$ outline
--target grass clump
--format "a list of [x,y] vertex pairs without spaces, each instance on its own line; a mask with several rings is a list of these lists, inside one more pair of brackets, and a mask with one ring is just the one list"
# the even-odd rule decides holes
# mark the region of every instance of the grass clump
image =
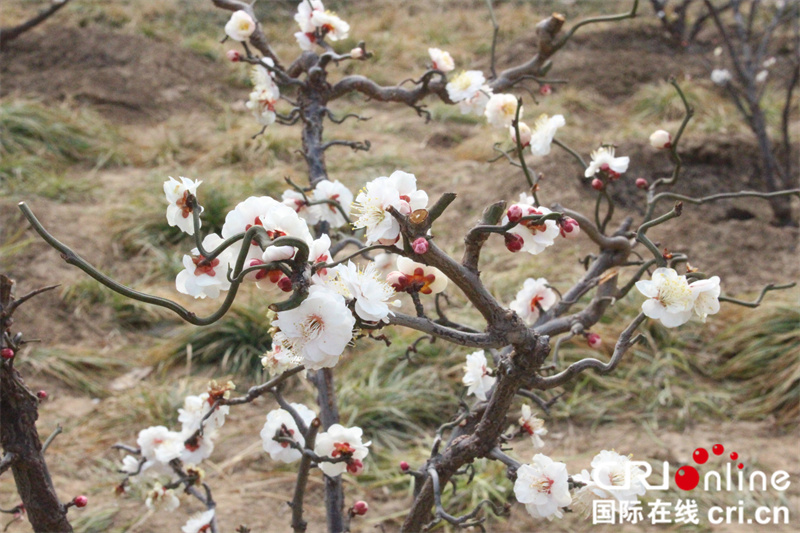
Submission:
[[61,348],[39,348],[33,350],[16,364],[21,367],[28,367],[35,373],[41,373],[59,381],[71,388],[82,392],[92,397],[106,397],[109,393],[104,379],[115,372],[130,365],[127,361],[118,359],[111,356],[103,356],[85,349],[77,350]]

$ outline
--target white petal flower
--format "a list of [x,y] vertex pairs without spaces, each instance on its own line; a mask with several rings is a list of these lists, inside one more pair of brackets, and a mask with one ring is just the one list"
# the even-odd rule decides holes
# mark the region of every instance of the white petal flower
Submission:
[[646,489],[644,482],[646,478],[645,471],[631,462],[630,457],[621,455],[614,451],[603,450],[593,458],[591,463],[592,469],[591,473],[585,470],[580,474],[573,476],[574,480],[588,484],[583,489],[590,491],[596,499],[613,499],[632,503],[638,501],[639,497],[645,495]]
[[[516,96],[509,94],[493,94],[489,99],[486,105],[485,113],[488,123],[496,127],[506,128],[510,127],[516,116],[519,103]],[[524,109],[520,108],[518,116],[522,117]]]
[[766,70],[762,70],[755,76],[755,80],[757,83],[761,83],[765,82],[768,76],[768,71]]
[[563,115],[555,115],[549,118],[547,114],[542,114],[535,123],[530,142],[532,154],[538,156],[549,155],[552,142],[558,128],[562,127],[566,124]]
[[485,77],[481,71],[466,71],[462,72],[454,78],[445,86],[449,97],[452,102],[460,102],[463,100],[472,99],[485,83]]
[[294,17],[300,28],[301,32],[306,33],[313,33],[316,28],[311,19],[315,11],[324,12],[324,7],[321,0],[300,0],[298,7],[298,11]]
[[362,443],[362,437],[363,431],[359,427],[346,428],[339,424],[334,424],[326,432],[320,433],[317,437],[314,450],[316,454],[322,457],[329,457],[334,459],[345,457],[346,461],[334,463],[326,462],[320,462],[319,467],[328,477],[335,477],[347,471],[353,474],[359,474],[363,469],[363,460],[368,454],[368,447],[372,442]]
[[377,178],[367,183],[358,195],[352,205],[352,211],[359,216],[353,224],[355,229],[366,228],[367,244],[372,244],[379,241],[386,244],[392,244],[399,239],[400,226],[396,219],[387,211],[391,206],[406,216],[416,209],[424,209],[427,205],[428,197],[425,192],[416,188],[416,179],[414,175],[401,171],[395,171],[391,176]]
[[731,81],[732,77],[730,72],[726,69],[714,69],[711,73],[711,78],[712,82],[718,85],[724,85]]
[[[318,183],[313,192],[312,199],[317,202],[324,201],[333,201],[338,203],[344,212],[344,214],[349,216],[351,205],[353,201],[353,194],[347,187],[337,180],[332,182],[328,180],[323,180]],[[335,205],[329,204],[321,204],[313,206],[317,211],[317,215],[318,219],[329,223],[332,228],[337,228],[345,225],[347,221],[339,209]]]
[[[532,221],[524,221],[510,230],[509,233],[519,235],[523,240],[522,251],[535,255],[540,253],[553,244],[556,238],[561,234],[557,223],[553,220],[547,220],[542,224],[536,224]],[[544,207],[533,207],[534,201],[533,197],[522,193],[520,196],[520,202],[512,205],[509,209],[515,206],[519,207],[522,212],[522,216],[541,215],[546,215],[551,213],[552,211]],[[501,224],[507,224],[509,220],[506,214],[502,220]]]
[[365,269],[361,270],[358,265],[349,260],[347,265],[341,264],[334,268],[336,276],[329,285],[346,298],[355,300],[355,313],[362,320],[366,322],[375,322],[388,321],[388,316],[393,313],[389,310],[387,302],[395,293],[394,289],[387,283],[380,278],[380,274],[373,262],[368,263]]
[[288,189],[282,193],[282,203],[295,210],[298,215],[309,224],[316,224],[319,220],[319,210],[314,206],[309,205],[301,193],[293,189]]
[[447,52],[437,48],[429,48],[428,51],[433,64],[433,69],[442,71],[443,72],[449,72],[455,69],[454,61],[451,55]]
[[161,511],[171,512],[180,506],[180,501],[173,489],[165,489],[161,483],[156,482],[151,490],[147,493],[146,504],[146,508]]
[[621,174],[627,171],[630,161],[629,157],[615,157],[615,148],[607,146],[603,146],[592,152],[591,156],[592,160],[585,171],[585,177],[592,177],[598,172],[602,170],[610,174],[612,178],[617,177]]
[[294,36],[298,44],[302,50],[307,51],[312,51],[313,45],[316,41],[316,37],[314,33],[295,32]]
[[540,448],[544,446],[544,441],[540,438],[548,433],[548,432],[544,425],[544,421],[533,415],[531,407],[527,404],[523,404],[521,408],[521,416],[519,419],[519,423],[522,430],[529,435],[535,448]]
[[264,354],[261,360],[262,366],[269,371],[273,373],[281,373],[296,365],[301,363],[301,358],[294,354],[291,344],[283,333],[279,331],[272,336],[272,349]]
[[492,89],[487,85],[483,85],[470,96],[457,102],[460,110],[461,114],[471,114],[479,116],[483,116],[488,102],[493,93]]
[[333,13],[329,11],[313,10],[311,17],[311,23],[333,41],[344,39],[348,37],[350,28],[349,24]]
[[694,304],[698,294],[691,289],[685,276],[678,276],[677,272],[670,268],[658,268],[653,274],[651,280],[641,280],[636,283],[636,287],[642,294],[648,298],[642,305],[642,311],[650,318],[660,320],[665,327],[674,327],[684,324],[691,318]]
[[649,141],[652,147],[658,149],[665,149],[671,147],[671,136],[668,131],[662,130],[657,130],[651,134],[649,138]]
[[[229,247],[212,260],[208,262],[199,252],[196,248],[192,250],[192,255],[184,255],[183,260],[184,270],[179,273],[176,279],[176,287],[179,292],[198,298],[218,298],[221,291],[226,291],[231,287],[228,278],[228,268],[231,263],[233,247]],[[207,251],[212,251],[224,241],[218,234],[209,234],[202,241],[203,248]]]
[[[272,76],[263,65],[255,65],[251,70],[251,80],[254,86],[253,90],[249,96],[249,100],[246,105],[258,122],[263,126],[268,126],[276,121],[276,116],[275,107],[280,97],[280,91],[278,86],[272,78]],[[268,63],[272,63],[271,59]]]
[[189,195],[196,196],[198,187],[202,182],[181,177],[179,181],[169,176],[169,180],[164,182],[164,190],[168,204],[166,213],[167,221],[170,226],[176,226],[182,231],[190,235],[194,235],[194,228],[192,212],[193,208],[187,204]]
[[527,512],[534,518],[546,518],[551,521],[554,517],[563,518],[561,508],[568,506],[572,500],[569,490],[567,469],[565,463],[557,462],[542,454],[538,454],[533,457],[532,463],[522,465],[517,471],[517,478],[514,485],[514,493],[519,502],[525,504]]
[[720,308],[719,297],[721,292],[720,285],[720,279],[717,275],[708,279],[693,281],[689,286],[696,297],[693,309],[704,323],[709,315],[716,314]]
[[351,338],[356,319],[346,305],[343,297],[327,288],[314,284],[309,290],[309,296],[296,308],[278,313],[273,325],[277,326],[286,337],[286,341],[291,347],[291,352],[302,358],[302,363],[309,369],[314,370],[335,366]]
[[189,519],[185,525],[181,528],[183,533],[204,533],[208,531],[211,523],[214,519],[215,513],[215,509],[211,509],[204,512],[197,514]]
[[539,278],[537,279],[529,278],[524,281],[523,287],[517,294],[515,300],[510,303],[509,308],[514,311],[529,325],[533,325],[539,317],[540,313],[540,309],[546,311],[555,304],[557,300],[557,296],[556,292],[547,286],[548,282],[545,278]]
[[136,474],[140,469],[139,464],[140,462],[138,458],[132,455],[126,455],[123,459],[121,468],[120,469],[121,472],[129,474]]
[[[532,136],[532,132],[529,126],[525,122],[520,122],[518,127],[520,134],[520,143],[523,148],[527,146],[531,143]],[[516,136],[516,128],[512,125],[508,127],[512,143],[516,144],[517,141]]]
[[180,434],[175,432],[169,431],[165,426],[154,426],[140,431],[138,435],[137,444],[141,451],[142,457],[149,462],[153,462],[160,463],[165,465],[174,459],[178,458],[184,448],[184,444]]
[[449,279],[437,268],[422,264],[405,257],[397,257],[397,270],[402,273],[405,277],[403,289],[417,291],[423,294],[436,294],[442,292],[446,287]]
[[[187,434],[191,434],[199,429],[201,421],[209,412],[215,401],[211,399],[208,393],[204,393],[198,396],[190,395],[185,398],[183,408],[178,409],[178,420],[182,425],[182,433]],[[230,409],[230,406],[217,406],[213,414],[208,417],[203,424],[204,431],[213,431],[223,426]]]
[[[289,463],[299,460],[302,456],[301,452],[290,446],[289,442],[280,442],[274,439],[278,436],[293,440],[301,446],[305,446],[305,440],[294,419],[290,413],[283,409],[277,409],[268,413],[265,424],[260,434],[264,450],[269,454],[272,460]],[[316,414],[303,404],[292,403],[291,405],[307,426],[316,418]]]
[[486,401],[486,394],[495,383],[496,378],[490,375],[487,366],[487,360],[483,350],[479,350],[466,356],[466,363],[463,368],[465,372],[461,382],[468,387],[467,394],[473,394],[482,401]]
[[225,26],[225,33],[232,39],[240,42],[245,41],[252,35],[256,28],[256,23],[248,13],[242,10],[238,10],[233,13]]
[[213,440],[217,438],[218,432],[212,430],[204,431],[202,435],[197,435],[193,432],[181,432],[181,438],[184,443],[184,447],[179,458],[184,464],[195,465],[199,464],[210,456],[214,449],[214,444]]

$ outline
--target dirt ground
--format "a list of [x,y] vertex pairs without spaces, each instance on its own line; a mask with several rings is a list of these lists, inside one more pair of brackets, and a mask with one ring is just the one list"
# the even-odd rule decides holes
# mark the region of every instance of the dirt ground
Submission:
[[[247,94],[217,62],[197,53],[139,35],[107,29],[64,27],[56,24],[21,37],[0,54],[0,99],[26,98],[49,103],[65,102],[97,110],[131,139],[146,137],[168,122],[183,121],[213,131],[223,110],[237,109]],[[39,373],[26,378],[33,389],[47,388],[51,399],[42,405],[40,431],[45,436],[60,422],[66,429],[47,453],[55,484],[63,498],[87,492],[95,514],[113,514],[113,530],[135,533],[175,531],[186,521],[185,506],[171,515],[147,513],[139,498],[117,498],[112,492],[119,479],[112,469],[121,456],[108,447],[119,440],[133,441],[137,430],[150,424],[152,411],[130,412],[131,397],[144,398],[168,381],[178,394],[200,387],[204,379],[176,374],[134,384],[133,388],[93,400]],[[599,445],[653,461],[668,460],[673,468],[689,462],[693,448],[720,443],[737,451],[744,462],[766,472],[788,470],[793,483],[788,492],[746,496],[748,504],[788,505],[794,525],[800,515],[800,432],[779,433],[769,420],[747,423],[732,419],[690,426],[684,431],[646,426],[632,415],[628,425],[583,427],[563,422],[551,426],[546,452],[586,468]],[[728,204],[687,208],[675,224],[652,231],[652,236],[672,251],[689,253],[694,264],[723,278],[726,293],[750,297],[762,284],[800,279],[797,228],[773,228],[767,206],[740,199]],[[412,156],[431,196],[456,188],[460,198],[441,223],[454,231],[443,235],[457,249],[465,220],[473,221],[489,201],[514,198],[520,191],[521,177],[506,165],[484,163],[491,155],[491,142],[479,149],[474,126],[435,122],[427,127],[408,108],[365,105],[373,119],[357,136],[376,128],[371,157],[392,156],[396,140],[423,139]],[[686,78],[707,76],[702,60],[676,53],[652,26],[640,25],[633,31],[595,29],[579,35],[558,55],[551,76],[569,78],[571,88],[588,93],[593,105],[628,112],[627,102],[638,89],[674,75]],[[289,532],[287,497],[295,480],[290,469],[276,468],[262,453],[257,435],[270,404],[263,399],[232,412],[217,447],[206,467],[220,509],[222,532],[244,523],[254,531]],[[168,170],[135,164],[97,171],[92,179],[103,185],[78,201],[64,202],[39,198],[29,199],[43,223],[101,269],[110,270],[123,282],[133,283],[149,272],[146,259],[128,258],[120,265],[121,250],[108,226],[123,208],[127,194],[163,180]],[[78,348],[112,357],[131,358],[155,339],[117,326],[107,309],[74,309],[55,290],[19,312],[16,322],[26,335],[66,349]],[[747,132],[721,135],[689,129],[682,147],[685,171],[676,192],[701,196],[709,191],[746,189],[756,186],[755,143]],[[74,284],[85,275],[61,261],[46,244],[36,241],[18,255],[10,273],[22,291],[53,283]],[[636,177],[654,179],[672,171],[667,157],[651,150],[642,139],[625,138],[618,142],[618,153],[631,156],[631,173],[615,192],[619,210],[637,218],[643,193],[631,185]],[[592,212],[592,191],[577,182],[575,165],[568,155],[556,151],[535,169],[544,174],[544,195],[580,211]],[[362,485],[348,481],[348,498],[364,497],[372,506],[366,520],[353,524],[354,531],[395,530],[408,498],[377,483]],[[532,520],[516,505],[510,522],[488,522],[490,531],[650,531],[641,527],[596,528],[574,515],[544,526]],[[613,113],[575,108],[574,123],[584,130],[578,138],[597,144],[613,124]],[[531,39],[524,36],[505,46],[499,56],[501,68],[530,53]],[[0,198],[0,227],[11,228],[23,224],[14,204],[24,198]],[[797,531],[796,526],[725,525],[713,531]],[[15,505],[16,494],[7,476],[0,480],[0,509]],[[577,244],[562,251],[564,278],[577,271]],[[319,506],[311,505],[309,533],[323,530]],[[322,500],[321,481],[313,477],[308,501]],[[493,267],[503,263],[501,244],[486,254]],[[340,178],[353,188],[360,186],[363,169]],[[150,284],[158,293],[171,294],[171,282]],[[13,523],[8,532],[28,532],[28,523]],[[711,500],[736,505],[730,493]],[[523,445],[516,450],[520,457],[535,453]],[[77,167],[68,177],[76,179],[86,171]],[[361,155],[347,154],[342,165]]]

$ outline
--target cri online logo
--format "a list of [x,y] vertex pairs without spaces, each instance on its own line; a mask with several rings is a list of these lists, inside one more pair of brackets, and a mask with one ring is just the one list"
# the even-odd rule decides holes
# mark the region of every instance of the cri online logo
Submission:
[[[675,483],[681,490],[690,491],[697,487],[700,481],[700,477],[697,469],[692,466],[687,465],[679,468],[675,475]],[[709,460],[709,452],[704,448],[697,448],[693,453],[693,461],[699,465],[704,464]],[[717,456],[721,456],[725,451],[723,444],[715,444],[712,448],[712,453]],[[729,456],[732,461],[738,460],[738,452],[731,452]],[[744,464],[740,462],[737,466],[740,470],[744,468]]]

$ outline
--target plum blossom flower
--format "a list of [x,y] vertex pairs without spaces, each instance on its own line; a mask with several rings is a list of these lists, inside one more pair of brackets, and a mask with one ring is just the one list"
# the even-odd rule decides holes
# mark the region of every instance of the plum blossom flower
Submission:
[[[496,127],[501,127],[505,128],[511,126],[516,116],[519,103],[516,96],[509,94],[493,94],[489,99],[486,105],[485,113],[488,123]],[[520,105],[519,115],[522,116],[523,110]]]
[[523,404],[521,408],[521,416],[519,419],[519,423],[522,430],[529,435],[535,448],[540,448],[544,446],[544,441],[540,438],[548,433],[548,432],[544,425],[544,421],[533,415],[531,407],[527,404]]
[[225,32],[229,38],[240,42],[245,41],[252,35],[256,28],[256,23],[248,13],[242,10],[238,10],[233,13],[225,26]]
[[642,311],[650,318],[660,320],[665,327],[676,327],[685,323],[691,318],[695,301],[697,295],[688,284],[685,276],[679,276],[674,269],[661,267],[655,270],[650,280],[641,280],[636,282],[636,287],[642,294],[648,298],[642,305]]
[[563,127],[566,123],[563,115],[555,115],[551,117],[542,113],[536,121],[532,134],[530,144],[532,154],[538,156],[549,155],[552,142],[558,128]]
[[213,440],[217,437],[217,431],[204,431],[202,435],[193,432],[191,433],[182,432],[181,437],[184,443],[184,448],[181,452],[180,459],[184,464],[193,465],[199,464],[211,455],[214,449],[214,444]]
[[312,17],[315,12],[324,12],[324,6],[321,0],[300,0],[297,13],[295,14],[294,19],[299,25],[301,32],[306,33],[313,33],[317,27],[312,22]]
[[211,509],[200,513],[199,513],[189,519],[186,524],[182,528],[182,533],[203,533],[209,531],[210,525],[214,519],[215,515],[215,509]]
[[436,48],[429,48],[428,52],[432,61],[433,69],[442,71],[443,72],[449,72],[455,69],[455,65],[452,56],[446,51]]
[[[260,434],[264,450],[269,454],[272,460],[288,463],[294,462],[302,458],[302,453],[287,442],[280,442],[275,440],[275,436],[291,439],[302,447],[305,447],[305,439],[292,415],[284,409],[276,409],[267,414],[266,421]],[[316,417],[316,413],[303,404],[293,403],[291,405],[307,427]]]
[[180,506],[180,501],[172,489],[165,489],[161,483],[156,482],[151,490],[147,493],[146,504],[146,508],[162,511],[171,512]]
[[169,176],[169,180],[164,182],[164,190],[166,198],[168,204],[166,213],[167,221],[170,226],[176,226],[182,231],[190,235],[194,235],[194,228],[192,212],[193,208],[189,203],[189,196],[196,196],[198,186],[203,182],[182,177],[180,177],[180,182]]
[[365,269],[361,270],[357,264],[349,260],[347,265],[342,264],[335,267],[336,278],[330,283],[331,287],[349,300],[354,298],[355,302],[354,310],[357,316],[362,320],[368,322],[375,322],[388,321],[388,316],[393,314],[389,309],[387,302],[395,293],[394,289],[387,283],[381,279],[376,266],[373,262],[368,263]]
[[531,464],[523,464],[517,471],[517,478],[514,485],[514,493],[519,502],[525,504],[526,509],[533,518],[546,518],[551,521],[554,517],[563,518],[561,508],[570,505],[572,498],[569,492],[567,468],[564,463],[554,461],[550,458],[542,454],[535,454]]
[[483,116],[488,102],[493,93],[492,88],[485,84],[469,97],[458,102],[460,113],[465,115],[470,114],[479,116]]
[[346,461],[334,463],[328,462],[320,462],[319,467],[327,476],[332,477],[338,476],[346,471],[353,474],[359,474],[363,469],[363,460],[368,454],[368,447],[372,442],[362,443],[363,430],[358,427],[347,428],[339,424],[334,424],[326,431],[317,436],[314,450],[317,455],[334,459],[345,457]]
[[415,175],[397,170],[388,177],[379,177],[367,183],[365,187],[358,195],[352,205],[352,211],[359,216],[353,224],[354,228],[366,228],[366,234],[367,244],[378,242],[385,244],[392,244],[399,239],[400,227],[398,221],[387,211],[391,206],[401,213],[407,215],[415,210],[426,208],[428,200],[427,193],[421,190],[417,190]]
[[299,364],[299,358],[293,353],[291,344],[282,332],[278,331],[272,335],[272,349],[264,354],[261,359],[262,366],[270,372],[281,373],[296,364]]
[[437,268],[415,262],[408,258],[401,256],[397,258],[397,265],[399,276],[392,277],[399,283],[394,288],[399,291],[417,291],[423,294],[436,294],[442,292],[446,287],[449,279]]
[[658,149],[663,149],[670,148],[672,139],[670,133],[664,130],[657,130],[650,135],[649,140],[652,147]]
[[184,448],[184,444],[180,433],[174,432],[169,430],[164,426],[154,426],[140,431],[137,440],[137,444],[141,452],[142,457],[147,461],[141,470],[143,470],[155,463],[159,463],[165,465],[174,459],[178,458]]
[[[251,71],[251,80],[254,86],[253,90],[249,95],[249,99],[246,105],[261,126],[268,126],[276,121],[276,116],[275,107],[280,97],[280,91],[278,86],[271,77],[271,75],[263,65],[255,65]],[[273,64],[272,60],[268,58],[261,59],[269,64]]]
[[302,50],[306,51],[310,51],[313,47],[313,45],[316,41],[316,36],[313,32],[309,33],[300,32],[296,32],[294,35],[299,46]]
[[[231,247],[224,249],[215,259],[209,261],[203,256],[199,254],[198,248],[192,249],[192,255],[184,255],[183,260],[184,270],[179,273],[176,279],[176,289],[180,292],[198,298],[218,298],[221,291],[226,291],[231,287],[228,278],[228,270],[232,255]],[[204,249],[208,251],[215,249],[224,241],[218,234],[209,234],[203,240],[202,244]]]
[[120,469],[121,473],[131,474],[135,474],[139,471],[140,467],[140,462],[138,458],[132,455],[126,455],[122,461],[122,465]]
[[309,290],[309,295],[298,307],[278,313],[273,323],[285,336],[291,352],[301,359],[306,368],[316,370],[335,366],[348,343],[351,341],[355,318],[346,306],[344,297],[323,286],[312,285]]
[[593,458],[591,464],[592,468],[591,472],[584,470],[579,474],[573,476],[573,480],[587,484],[576,493],[576,500],[585,505],[588,501],[590,507],[592,499],[615,499],[619,501],[632,503],[638,501],[639,497],[644,495],[646,491],[645,482],[646,472],[632,463],[629,456],[623,456],[615,451],[603,450]]
[[281,200],[283,204],[288,206],[295,210],[298,215],[309,224],[316,224],[319,220],[319,210],[314,208],[317,206],[311,206],[302,193],[293,189],[287,189],[282,194]]
[[[554,243],[555,238],[559,236],[560,232],[558,225],[554,220],[547,220],[542,224],[536,224],[532,221],[524,221],[507,232],[513,235],[519,236],[522,240],[520,251],[528,252],[533,255],[539,254]],[[533,207],[534,201],[533,197],[522,193],[520,197],[520,202],[511,206],[500,224],[506,224],[510,221],[508,213],[520,208],[522,217],[533,215],[546,215],[553,212],[546,207]]]
[[343,20],[334,13],[329,11],[313,10],[311,17],[311,23],[325,35],[329,37],[332,41],[336,41],[347,38],[349,33],[350,27],[348,23]]
[[[198,396],[194,395],[190,395],[185,398],[183,408],[178,409],[178,420],[182,425],[182,433],[187,434],[191,434],[200,428],[201,421],[208,414],[215,402],[208,393],[204,393]],[[226,416],[229,414],[230,406],[217,406],[213,413],[203,423],[204,431],[214,431],[224,425]]]
[[730,72],[726,69],[714,69],[711,73],[711,78],[712,82],[716,84],[721,86],[726,84],[731,81],[732,77]]
[[473,98],[476,93],[480,91],[485,82],[485,78],[482,72],[473,70],[471,71],[463,71],[449,82],[446,87],[450,100],[456,103]]
[[352,202],[353,202],[353,194],[348,188],[339,181],[322,180],[318,183],[313,192],[312,199],[317,202],[326,201],[333,201],[339,204],[344,214],[335,205],[327,204],[321,204],[311,207],[317,207],[317,219],[328,222],[333,229],[345,225],[347,221],[344,215],[349,215]]
[[[226,216],[221,232],[222,238],[227,239],[233,237],[239,234],[244,233],[254,225],[263,226],[262,217],[279,202],[270,197],[263,196],[261,197],[250,197],[241,202],[231,211]],[[249,243],[248,253],[246,257],[248,262],[252,259],[261,259],[263,253],[255,239]],[[238,243],[232,246],[233,253],[237,256],[241,246],[246,244]]]
[[554,290],[548,287],[548,281],[544,278],[537,279],[529,278],[524,281],[523,287],[517,294],[515,299],[510,303],[509,308],[514,311],[529,325],[533,325],[539,317],[541,310],[546,311],[554,305],[557,300],[557,296]]
[[720,308],[719,297],[721,292],[720,285],[720,279],[717,275],[708,279],[698,280],[691,283],[689,287],[695,295],[693,310],[704,323],[709,315],[716,314]]
[[[523,148],[529,146],[531,141],[532,133],[530,128],[525,122],[520,122],[518,126],[520,134],[520,143]],[[513,125],[509,126],[509,131],[511,139],[515,145],[517,141],[516,136],[516,130]]]
[[626,172],[630,161],[629,157],[615,157],[615,148],[608,146],[602,146],[590,154],[592,159],[585,171],[585,177],[589,178],[594,176],[600,171],[606,171],[612,178],[618,178],[620,174]]
[[465,372],[461,382],[468,387],[467,394],[473,394],[479,399],[483,401],[487,399],[486,394],[495,383],[496,377],[490,375],[487,366],[487,361],[484,350],[479,350],[466,356],[466,363],[463,368]]

